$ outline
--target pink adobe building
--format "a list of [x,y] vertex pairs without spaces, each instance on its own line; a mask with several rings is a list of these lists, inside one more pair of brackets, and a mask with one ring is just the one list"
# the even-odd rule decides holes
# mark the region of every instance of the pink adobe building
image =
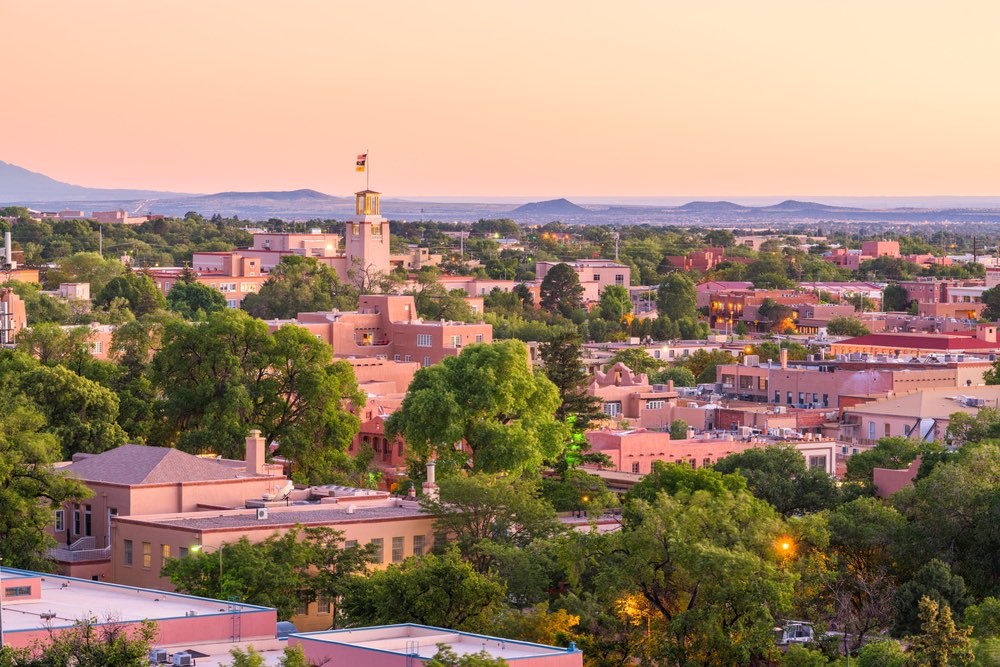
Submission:
[[566,264],[575,271],[584,290],[583,301],[597,301],[606,286],[615,285],[627,288],[631,285],[631,268],[612,260],[596,259],[580,259],[572,262],[536,261],[536,279],[540,282],[554,266],[561,263]]
[[[160,576],[161,568],[168,558],[184,558],[194,550],[215,554],[221,546],[245,538],[253,544],[297,528],[324,527],[341,531],[346,544],[373,544],[376,548],[376,567],[380,568],[430,551],[434,538],[434,517],[425,513],[416,501],[389,498],[385,492],[331,486],[313,488],[295,493],[295,502],[255,500],[242,509],[204,510],[117,518],[113,523],[111,555],[113,581],[127,585],[172,590],[170,581]],[[301,629],[322,629],[331,627],[334,611],[332,599],[303,599],[299,612],[290,619]]]
[[[651,472],[653,462],[682,463],[695,468],[709,467],[720,459],[736,453],[777,443],[759,438],[737,439],[733,434],[725,434],[718,437],[707,437],[672,440],[669,433],[637,429],[622,431],[603,430],[586,432],[586,436],[592,451],[606,454],[614,463],[616,471],[641,475]],[[836,443],[832,440],[814,439],[810,433],[803,438],[789,442],[805,457],[808,466],[821,468],[833,476],[835,471],[836,453]]]
[[50,574],[3,568],[0,572],[0,583],[4,590],[0,623],[5,647],[25,648],[71,629],[79,619],[94,618],[97,623],[113,622],[129,631],[147,619],[156,622],[155,647],[170,647],[169,653],[181,652],[181,648],[247,642],[274,642],[277,630],[275,609],[169,593],[163,591],[122,586]]
[[[193,267],[197,282],[216,289],[222,293],[229,308],[238,308],[247,294],[257,293],[268,277],[262,272],[259,258],[247,256],[238,252],[232,253],[211,253],[219,259],[218,268],[207,268],[203,265]],[[148,273],[158,288],[166,295],[175,284],[184,270],[179,268],[167,268],[163,269],[151,269]]]
[[673,256],[669,255],[664,258],[674,267],[686,271],[696,271],[705,272],[709,271],[722,262],[728,261],[725,257],[725,249],[721,247],[709,247],[704,249],[689,252],[687,255],[679,256]]
[[996,323],[978,324],[975,331],[960,331],[949,333],[874,333],[839,341],[831,344],[831,353],[835,355],[864,354],[897,357],[920,356],[938,354],[964,355],[969,354],[988,355],[996,352],[1000,347],[998,343],[998,328]]
[[459,656],[486,652],[490,658],[502,659],[520,667],[583,667],[583,654],[571,643],[568,649],[414,624],[395,625],[295,634],[289,638],[289,644],[301,646],[310,665],[363,665],[367,667],[418,667],[427,663],[437,653],[439,644],[447,646]]
[[294,321],[268,321],[269,328],[273,331],[285,324],[291,323],[305,328],[332,346],[335,357],[373,357],[405,362],[415,362],[427,367],[447,357],[458,355],[463,347],[473,344],[492,342],[492,326],[488,324],[441,321],[425,321],[417,316],[414,298],[409,295],[365,295],[360,298],[359,309],[353,312],[327,312],[299,313]]
[[873,468],[873,482],[876,496],[887,499],[900,490],[913,484],[919,471],[922,460],[919,455],[906,469]]
[[642,428],[666,430],[675,419],[682,419],[697,430],[713,429],[713,411],[691,401],[678,402],[672,381],[665,385],[650,385],[646,374],[636,374],[619,361],[605,372],[596,370],[586,393],[600,398],[603,412],[608,418]]
[[740,321],[756,326],[758,325],[758,308],[768,299],[778,304],[793,307],[819,304],[818,296],[814,293],[791,290],[748,289],[714,293],[709,303],[709,325],[715,328],[725,325],[731,326]]
[[279,466],[265,463],[264,440],[254,431],[247,441],[246,460],[235,461],[198,457],[170,448],[135,445],[125,445],[97,455],[77,454],[72,462],[59,467],[60,471],[83,482],[93,492],[91,497],[79,503],[69,503],[55,512],[53,534],[60,547],[50,550],[49,555],[65,575],[113,581],[111,566],[111,536],[113,521],[119,517],[189,511],[208,507],[217,508],[243,507],[247,499],[277,494],[289,485]]
[[696,305],[700,308],[705,308],[709,307],[713,296],[718,293],[734,291],[745,291],[753,289],[753,283],[748,281],[722,281],[712,280],[699,283],[696,287]]
[[13,345],[16,341],[17,334],[27,326],[26,308],[22,299],[10,288],[1,288],[0,293],[0,345]]
[[955,388],[983,384],[982,375],[991,366],[988,360],[947,359],[941,362],[923,358],[913,361],[909,359],[869,358],[788,363],[786,354],[780,363],[761,363],[751,354],[740,364],[719,365],[716,372],[722,395],[729,398],[761,402],[788,407],[834,409],[844,407],[846,397],[884,395],[934,387]]

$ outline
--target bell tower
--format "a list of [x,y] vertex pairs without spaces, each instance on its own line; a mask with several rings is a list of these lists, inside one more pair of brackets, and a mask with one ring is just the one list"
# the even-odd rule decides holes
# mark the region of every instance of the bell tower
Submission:
[[349,271],[363,271],[369,274],[376,272],[387,274],[390,270],[390,255],[389,224],[380,214],[380,193],[366,189],[356,193],[356,214],[348,219],[345,226],[345,247]]

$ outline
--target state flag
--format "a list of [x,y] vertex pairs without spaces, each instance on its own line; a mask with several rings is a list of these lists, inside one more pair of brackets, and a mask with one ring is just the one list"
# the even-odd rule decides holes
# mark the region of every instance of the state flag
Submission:
[[365,170],[367,158],[367,153],[363,154],[358,154],[356,162],[356,172],[364,172]]

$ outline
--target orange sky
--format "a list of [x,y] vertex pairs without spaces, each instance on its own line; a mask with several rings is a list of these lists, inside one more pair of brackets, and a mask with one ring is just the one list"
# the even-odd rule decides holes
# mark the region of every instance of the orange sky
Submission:
[[0,53],[0,159],[73,183],[101,187],[137,187],[199,192],[310,187],[339,195],[364,185],[352,169],[355,153],[371,149],[373,187],[391,195],[865,195],[1000,194],[999,2],[751,0],[565,0],[443,1],[229,0],[0,0],[0,19],[6,27]]

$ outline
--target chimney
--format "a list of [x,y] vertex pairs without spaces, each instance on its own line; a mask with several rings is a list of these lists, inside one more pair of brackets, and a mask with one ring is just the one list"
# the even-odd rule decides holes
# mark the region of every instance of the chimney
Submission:
[[422,488],[423,494],[427,497],[433,499],[439,499],[439,488],[435,481],[435,476],[436,464],[434,460],[430,460],[427,464],[427,480],[423,483]]
[[667,386],[667,392],[673,392],[674,390],[674,380],[672,379],[668,379]]
[[782,369],[787,369],[788,365],[788,352],[787,348],[782,348],[780,351],[780,364]]
[[247,473],[252,474],[263,474],[266,461],[265,454],[265,447],[266,443],[259,430],[255,429],[250,432],[250,436],[246,438],[245,460]]
[[12,266],[12,236],[10,231],[4,231],[4,246],[3,265],[8,267]]

